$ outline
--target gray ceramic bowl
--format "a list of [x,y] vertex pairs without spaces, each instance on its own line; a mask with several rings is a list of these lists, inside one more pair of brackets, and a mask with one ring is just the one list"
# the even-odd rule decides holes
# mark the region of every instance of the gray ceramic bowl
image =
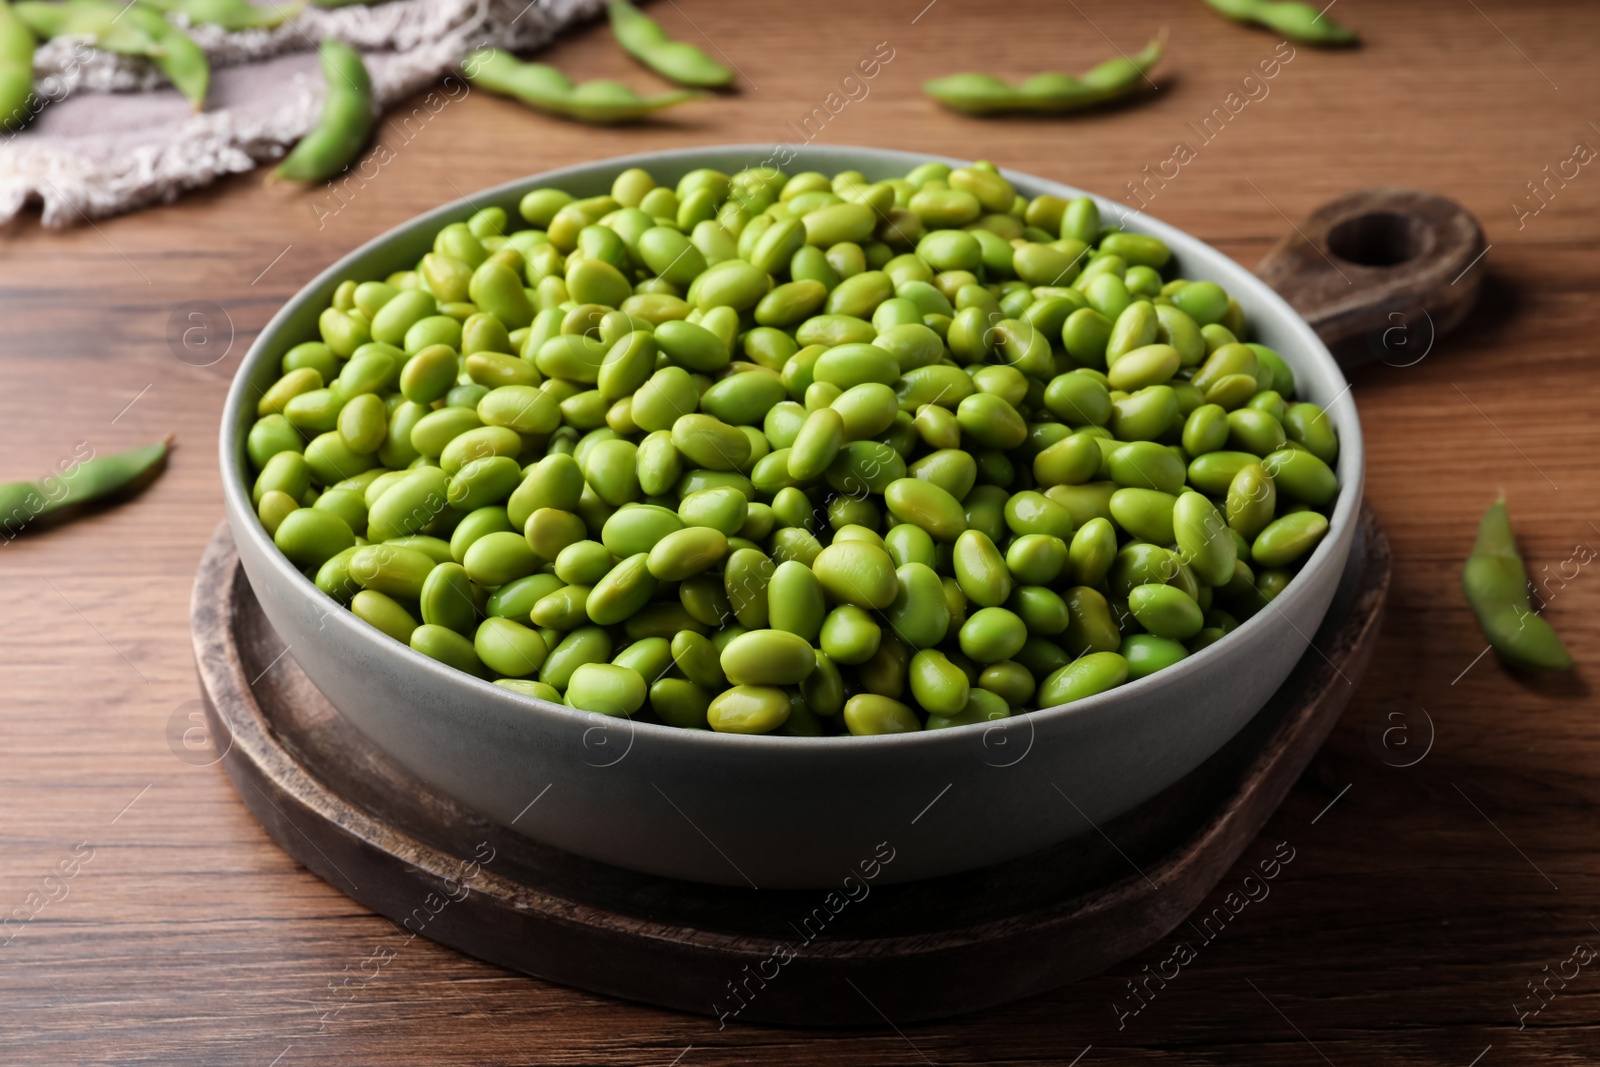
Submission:
[[[668,184],[696,166],[735,171],[773,158],[768,146],[728,146],[635,155],[554,171],[475,194],[410,221],[341,259],[300,292],[273,318],[249,352],[230,391],[221,428],[221,464],[227,509],[245,570],[270,620],[305,673],[358,729],[423,779],[489,817],[549,845],[621,867],[689,880],[761,887],[831,887],[877,854],[895,857],[878,875],[885,882],[925,878],[991,864],[1064,840],[1141,803],[1197,766],[1245,725],[1288,674],[1327,611],[1352,543],[1363,482],[1363,438],[1344,378],[1323,344],[1283,300],[1233,259],[1145,215],[1126,220],[1126,229],[1158,236],[1174,250],[1182,276],[1216,280],[1242,303],[1255,338],[1281,352],[1296,372],[1300,395],[1330,408],[1342,443],[1337,472],[1342,486],[1327,536],[1283,596],[1228,637],[1168,670],[1091,699],[994,724],[891,737],[803,738],[725,735],[612,719],[530,699],[447,668],[383,636],[322,593],[278,552],[253,513],[244,441],[260,392],[276,377],[283,352],[317,335],[316,317],[342,279],[375,279],[415,264],[438,229],[492,203],[511,213],[527,190],[555,184],[581,196],[605,193],[620,170],[641,165]],[[871,179],[894,177],[930,157],[863,148],[802,149],[784,169],[861,170]],[[1080,196],[1082,191],[1017,173],[1006,173],[1022,195]],[[1112,202],[1101,201],[1108,218],[1120,213]]]

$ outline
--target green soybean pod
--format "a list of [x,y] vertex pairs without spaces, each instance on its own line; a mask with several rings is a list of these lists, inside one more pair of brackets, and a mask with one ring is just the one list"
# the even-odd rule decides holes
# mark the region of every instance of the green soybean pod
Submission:
[[0,126],[10,129],[18,129],[30,116],[33,91],[33,66],[36,43],[33,31],[12,9],[9,4],[0,4]]
[[320,60],[326,88],[323,110],[317,126],[301,140],[275,171],[275,177],[297,181],[319,181],[338,173],[356,158],[369,138],[373,127],[372,92],[371,81],[359,52],[338,40],[323,40],[319,46]]
[[1463,590],[1487,639],[1505,661],[1519,667],[1546,670],[1570,669],[1573,659],[1543,615],[1533,611],[1529,596],[1526,567],[1517,549],[1503,495],[1491,506],[1480,523],[1478,534],[1462,573]]
[[1352,45],[1360,39],[1356,33],[1326,17],[1326,11],[1310,4],[1280,0],[1207,0],[1208,4],[1221,15],[1238,22],[1259,25],[1273,30],[1293,40],[1314,45],[1333,46]]

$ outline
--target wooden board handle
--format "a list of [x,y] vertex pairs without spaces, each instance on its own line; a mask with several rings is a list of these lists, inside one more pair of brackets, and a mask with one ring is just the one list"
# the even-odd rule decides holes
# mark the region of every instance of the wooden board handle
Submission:
[[1381,356],[1390,363],[1415,362],[1435,338],[1459,324],[1476,301],[1483,273],[1476,262],[1485,250],[1483,232],[1476,218],[1453,200],[1427,191],[1375,187],[1352,193],[1319,207],[1267,253],[1255,272],[1299,311],[1347,369]]

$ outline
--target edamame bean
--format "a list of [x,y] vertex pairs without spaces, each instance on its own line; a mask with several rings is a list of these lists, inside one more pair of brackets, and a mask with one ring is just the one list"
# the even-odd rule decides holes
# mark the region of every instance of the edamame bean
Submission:
[[1042,707],[1052,707],[1069,703],[1102,693],[1121,685],[1127,680],[1129,672],[1128,662],[1118,652],[1098,651],[1084,655],[1049,675],[1039,686],[1038,701]]

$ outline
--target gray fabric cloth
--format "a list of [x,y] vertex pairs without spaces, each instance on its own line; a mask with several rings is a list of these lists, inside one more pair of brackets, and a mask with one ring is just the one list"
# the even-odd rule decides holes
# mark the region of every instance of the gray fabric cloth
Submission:
[[206,109],[199,113],[145,60],[95,51],[86,39],[57,39],[41,44],[35,56],[36,115],[24,129],[0,140],[0,222],[38,202],[46,226],[65,226],[159,202],[279,157],[317,123],[325,91],[315,50],[318,40],[332,37],[362,50],[373,82],[375,105],[381,110],[437,82],[468,50],[484,46],[526,50],[546,43],[565,25],[600,13],[603,0],[390,0],[381,4],[325,9],[311,7],[276,29],[228,33],[207,25],[190,29],[214,65]]

